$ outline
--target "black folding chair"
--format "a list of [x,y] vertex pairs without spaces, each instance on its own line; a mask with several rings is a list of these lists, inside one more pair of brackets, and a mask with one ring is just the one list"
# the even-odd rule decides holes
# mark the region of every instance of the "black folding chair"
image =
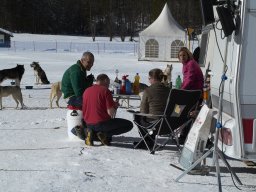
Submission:
[[[178,137],[179,134],[185,126],[189,124],[193,119],[190,115],[190,112],[194,111],[197,107],[201,96],[201,90],[192,90],[172,89],[169,94],[166,105],[165,109],[162,115],[158,115],[138,113],[134,114],[135,118],[134,122],[137,126],[139,132],[142,137],[138,144],[133,148],[137,148],[140,143],[144,142],[151,154],[154,154],[156,150],[160,148],[165,146],[169,141],[174,139],[179,150],[181,151],[179,142]],[[139,118],[154,119],[153,121],[150,121],[148,126],[142,125],[137,120],[136,116],[139,116]],[[148,146],[147,142],[146,142],[145,138],[151,139],[154,143],[153,148]],[[159,142],[159,137],[163,137],[164,141]],[[154,140],[149,136],[155,134],[155,138]]]

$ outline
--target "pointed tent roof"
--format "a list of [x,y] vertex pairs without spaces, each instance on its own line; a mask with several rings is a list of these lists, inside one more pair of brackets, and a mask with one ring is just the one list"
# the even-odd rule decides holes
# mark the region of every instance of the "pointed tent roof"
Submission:
[[184,36],[185,34],[185,30],[176,22],[171,13],[168,7],[167,3],[166,3],[160,15],[159,16],[153,23],[140,33],[140,35],[149,36],[147,35],[154,36]]

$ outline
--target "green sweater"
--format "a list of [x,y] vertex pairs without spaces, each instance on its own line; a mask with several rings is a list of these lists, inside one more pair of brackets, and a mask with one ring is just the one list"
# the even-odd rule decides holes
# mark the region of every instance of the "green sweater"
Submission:
[[64,96],[65,99],[71,97],[71,96],[82,97],[84,90],[89,87],[92,85],[92,82],[89,82],[87,78],[87,74],[85,69],[83,69],[83,68],[79,60],[78,60],[76,64],[74,64],[66,70],[62,78],[61,91],[63,92]]

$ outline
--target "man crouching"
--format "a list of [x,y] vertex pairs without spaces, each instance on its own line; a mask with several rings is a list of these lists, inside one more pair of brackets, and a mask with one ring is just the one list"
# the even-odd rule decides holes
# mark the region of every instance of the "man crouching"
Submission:
[[110,145],[110,141],[113,135],[117,135],[125,133],[129,131],[133,128],[133,123],[128,120],[119,118],[115,118],[115,114],[118,107],[118,103],[113,100],[112,94],[108,88],[110,83],[109,77],[105,74],[99,74],[96,79],[96,84],[91,87],[87,88],[83,94],[83,104],[82,108],[83,114],[83,118],[87,125],[85,131],[87,136],[85,140],[85,144],[91,146],[93,145],[93,134],[95,133],[102,144],[106,145]]

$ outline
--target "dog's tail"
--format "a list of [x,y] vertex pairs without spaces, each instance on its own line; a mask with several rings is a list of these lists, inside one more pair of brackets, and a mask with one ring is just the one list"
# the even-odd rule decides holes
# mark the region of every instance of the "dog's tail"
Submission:
[[4,79],[4,74],[3,76],[0,72],[0,82],[1,84]]
[[47,80],[42,80],[42,83],[45,84],[49,84],[51,83]]

